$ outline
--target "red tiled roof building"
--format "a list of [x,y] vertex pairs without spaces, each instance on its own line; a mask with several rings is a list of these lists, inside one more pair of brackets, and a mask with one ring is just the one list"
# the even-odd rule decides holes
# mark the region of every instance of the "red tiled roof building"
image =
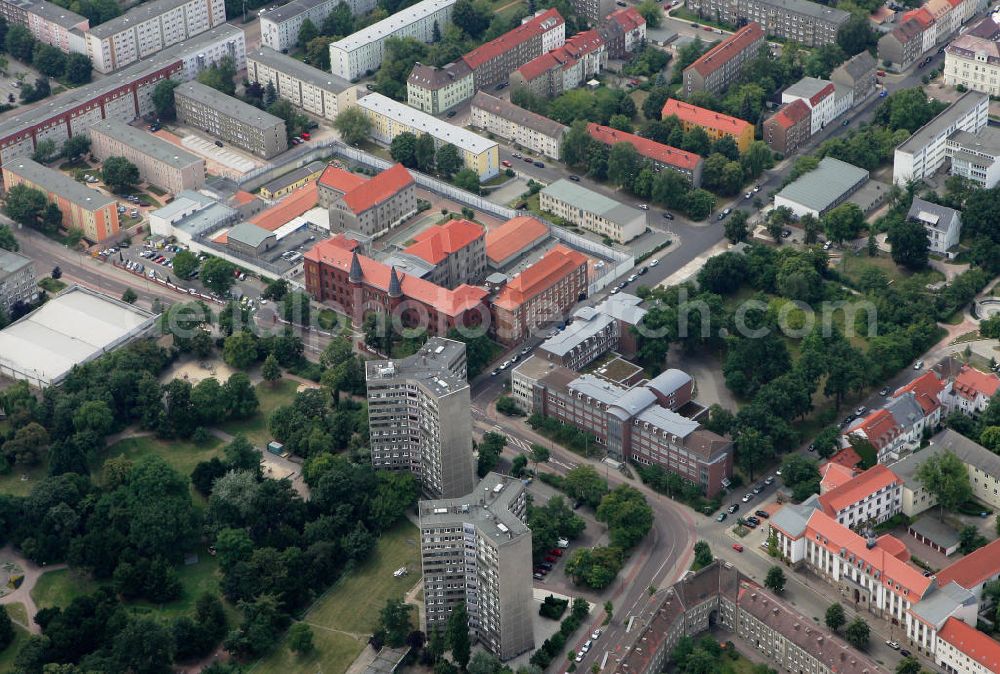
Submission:
[[589,135],[596,140],[610,147],[618,143],[629,143],[633,145],[640,155],[651,161],[656,169],[669,169],[685,175],[692,183],[693,187],[700,187],[703,161],[699,155],[666,145],[640,136],[593,123],[588,123],[587,128]]
[[746,152],[754,138],[754,126],[746,121],[671,98],[667,100],[662,109],[662,117],[666,118],[672,115],[677,117],[681,123],[683,129],[687,131],[695,127],[702,128],[713,141],[726,136],[732,137],[741,153]]
[[548,321],[563,318],[587,290],[587,258],[581,253],[559,244],[503,287],[492,301],[493,326],[497,339],[503,344],[508,345],[520,342],[536,327]]
[[751,22],[726,38],[701,56],[683,71],[684,92],[687,96],[696,91],[706,91],[715,95],[719,95],[741,76],[745,64],[754,59],[765,42],[765,34],[759,23]]
[[330,231],[353,231],[368,237],[380,236],[416,212],[416,183],[406,168],[398,163],[369,179],[354,173],[329,165],[318,180],[318,204],[330,209]]
[[435,284],[450,288],[454,288],[464,283],[472,283],[481,279],[486,269],[485,235],[483,227],[476,223],[462,219],[448,221],[443,225],[432,227],[421,232],[414,237],[414,243],[403,250],[404,253],[418,257],[434,267],[431,273],[423,278]]
[[808,105],[800,98],[782,107],[773,115],[763,122],[763,139],[772,151],[777,152],[787,156],[793,153],[811,137],[811,111]]
[[331,303],[350,318],[354,324],[360,326],[368,313],[388,315],[405,327],[425,325],[431,335],[446,335],[453,327],[481,325],[484,321],[488,311],[484,303],[486,291],[476,287],[464,284],[450,290],[405,273],[362,255],[341,240],[329,239],[317,244],[304,255],[306,291],[317,301]]
[[562,46],[539,56],[521,66],[511,75],[510,82],[513,87],[522,87],[539,96],[550,98],[570,89],[576,88],[588,78],[601,72],[607,64],[608,56],[604,41],[597,30],[589,30],[572,37]]
[[510,75],[517,68],[535,58],[564,44],[565,40],[565,21],[556,9],[549,9],[540,12],[512,30],[462,56],[461,60],[473,71],[475,90],[493,90],[498,85],[509,82]]

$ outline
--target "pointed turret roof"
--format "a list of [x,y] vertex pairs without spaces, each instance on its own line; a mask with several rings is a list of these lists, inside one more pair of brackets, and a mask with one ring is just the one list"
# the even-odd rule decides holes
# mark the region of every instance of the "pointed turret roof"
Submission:
[[388,296],[391,298],[401,297],[402,295],[401,281],[394,265],[390,270],[390,281],[388,291]]
[[352,257],[351,265],[349,275],[349,281],[353,283],[361,283],[363,275],[361,265],[356,251],[354,251]]

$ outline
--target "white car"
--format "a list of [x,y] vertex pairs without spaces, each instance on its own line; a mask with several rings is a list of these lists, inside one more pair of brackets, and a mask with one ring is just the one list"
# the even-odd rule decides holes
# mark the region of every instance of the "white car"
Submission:
[[583,659],[585,655],[586,654],[582,651],[576,655],[575,662],[580,663],[578,662],[582,662]]
[[639,204],[638,207],[639,208],[643,210],[649,210],[649,206],[646,204]]
[[899,650],[900,646],[898,642],[891,641],[887,640],[885,645],[887,645],[894,650]]
[[499,368],[500,370],[504,370],[508,367],[510,366],[510,361],[508,360],[502,363]]
[[915,363],[914,368],[914,370],[919,370],[923,368],[924,362],[923,360],[919,360]]
[[591,634],[591,638],[592,640],[596,640],[601,636],[602,632],[602,630],[598,629]]
[[659,263],[659,259],[654,259],[649,263],[649,267],[654,267],[658,265]]
[[753,496],[752,494],[748,493],[742,499],[742,503],[746,503],[752,500]]

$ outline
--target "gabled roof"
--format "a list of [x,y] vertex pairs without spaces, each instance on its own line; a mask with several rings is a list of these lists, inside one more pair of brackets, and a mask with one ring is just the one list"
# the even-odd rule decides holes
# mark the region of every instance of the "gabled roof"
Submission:
[[971,400],[980,395],[990,398],[994,396],[1000,386],[1000,379],[993,373],[987,374],[966,365],[962,367],[953,384],[953,392],[962,397]]
[[914,20],[925,29],[934,23],[935,20],[933,15],[924,6],[905,13],[903,16],[903,22]]
[[[433,307],[439,312],[451,316],[457,316],[480,305],[487,294],[483,289],[464,284],[453,290],[449,290],[414,276],[402,273],[397,270],[403,295]],[[344,272],[350,272],[353,260],[357,259],[361,274],[361,283],[388,293],[391,280],[391,269],[382,263],[351,251],[331,240],[326,240],[316,244],[303,256],[308,260],[339,269]]]
[[737,57],[753,44],[763,42],[765,35],[760,23],[752,22],[738,30],[707,51],[689,66],[685,70],[691,69],[706,77],[717,70],[724,67],[728,62]]
[[906,393],[912,393],[917,403],[921,406],[925,415],[929,415],[941,406],[940,395],[944,388],[944,384],[933,371],[929,371],[897,390],[893,394],[894,398]]
[[608,21],[613,22],[622,27],[626,32],[640,27],[646,24],[644,17],[633,7],[629,7],[615,11],[607,16]]
[[779,109],[770,119],[783,128],[787,130],[804,121],[808,120],[811,116],[811,111],[808,105],[801,99],[797,99]]
[[415,243],[405,248],[403,252],[420,258],[431,264],[436,265],[449,256],[464,248],[483,236],[483,230],[482,226],[464,219],[449,220],[445,225],[428,228],[414,237]]
[[618,143],[629,143],[633,145],[639,154],[655,162],[674,167],[686,171],[694,171],[703,159],[698,155],[633,134],[593,123],[588,123],[587,130],[590,136],[605,145],[612,146]]
[[332,165],[328,165],[318,180],[320,184],[343,193],[345,193],[363,184],[368,181],[364,176],[342,169]]
[[512,123],[522,126],[551,138],[561,140],[562,136],[568,131],[568,127],[548,118],[482,91],[478,91],[474,96],[471,103],[471,108],[478,108]]
[[822,511],[818,510],[810,515],[806,533],[810,540],[822,545],[834,555],[841,556],[852,565],[860,565],[869,575],[876,576],[879,583],[889,590],[911,602],[917,602],[931,586],[934,581],[928,577],[924,577],[922,571],[908,564],[878,544],[869,549],[867,540]]
[[912,40],[921,39],[925,27],[922,23],[915,19],[904,19],[899,25],[890,32],[890,35],[896,39],[899,43],[906,44]]
[[587,258],[580,252],[573,250],[562,244],[558,244],[537,262],[526,269],[517,277],[501,289],[493,303],[495,306],[512,311],[527,301],[551,287],[587,263]]
[[414,179],[402,164],[397,164],[381,172],[372,178],[365,184],[354,189],[345,195],[344,201],[355,213],[359,213],[387,200],[398,193],[403,189],[414,184]]
[[983,667],[988,671],[995,672],[1000,672],[1000,643],[958,619],[951,616],[946,622],[943,629],[938,633],[938,637],[945,641]]
[[881,449],[890,443],[901,434],[902,430],[893,417],[887,410],[881,409],[873,412],[849,429],[849,433],[861,432],[876,449]]
[[663,105],[662,116],[667,117],[675,114],[682,122],[686,122],[707,128],[711,128],[727,134],[739,135],[752,126],[749,122],[704,108],[688,104],[671,98]]
[[301,187],[294,190],[271,207],[260,212],[247,221],[269,231],[273,231],[316,206],[318,199],[317,181],[311,180]]
[[880,464],[873,467],[861,473],[852,479],[825,493],[818,498],[825,512],[834,517],[842,510],[861,501],[882,489],[902,484],[902,480],[885,466]]
[[819,467],[821,478],[820,488],[822,494],[829,492],[846,483],[855,477],[856,471],[852,468],[829,461]]
[[953,581],[962,587],[970,590],[985,582],[1000,576],[1000,538],[958,560],[938,573],[936,577],[939,585],[945,585]]
[[810,77],[803,77],[799,81],[788,87],[782,92],[782,96],[794,97],[807,100],[810,106],[814,108],[820,102],[828,96],[833,95],[835,88],[833,83],[826,80]]
[[829,460],[830,462],[849,468],[853,469],[860,464],[862,460],[859,454],[851,447],[846,447],[835,453]]
[[460,58],[473,70],[478,68],[536,36],[544,34],[564,23],[563,18],[555,8],[546,11],[518,26],[497,38],[469,52]]
[[509,258],[518,251],[530,248],[548,236],[549,232],[548,227],[536,218],[529,216],[517,216],[497,227],[492,228],[487,232],[485,241],[487,258],[497,263],[501,262]]

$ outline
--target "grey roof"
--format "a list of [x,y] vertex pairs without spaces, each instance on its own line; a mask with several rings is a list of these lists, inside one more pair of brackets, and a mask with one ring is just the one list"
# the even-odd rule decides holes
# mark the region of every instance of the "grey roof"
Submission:
[[422,0],[422,1],[352,34],[330,45],[330,49],[334,48],[349,52],[385,38],[392,35],[403,27],[408,26],[447,7],[453,6],[457,0]]
[[291,77],[335,94],[339,94],[356,85],[336,75],[313,67],[299,60],[263,45],[261,48],[247,54],[247,60],[263,64]]
[[281,190],[288,186],[306,178],[310,175],[320,172],[327,166],[324,162],[315,161],[283,175],[265,184],[262,189],[266,189],[273,193]]
[[590,374],[584,374],[568,383],[567,388],[588,396],[610,406],[621,400],[627,393],[626,389]]
[[512,370],[512,377],[514,373],[536,381],[557,369],[566,369],[551,362],[540,356],[532,355],[517,365]]
[[418,505],[418,514],[421,527],[445,526],[457,523],[475,523],[480,531],[503,542],[504,538],[530,534],[529,528],[510,510],[524,491],[524,486],[519,479],[491,472],[481,480],[470,494],[457,498],[420,501]]
[[59,171],[51,169],[26,158],[17,158],[3,164],[3,171],[10,171],[22,177],[26,180],[48,191],[59,195],[83,209],[92,211],[116,202],[114,198],[79,183]]
[[208,232],[217,227],[235,221],[239,215],[239,211],[214,200],[205,207],[183,218],[177,222],[173,223],[173,227],[184,231],[192,235],[197,235]]
[[196,191],[190,190],[183,190],[176,196],[172,202],[162,207],[151,212],[152,215],[168,220],[172,220],[176,215],[196,206],[203,208],[208,206],[216,201],[215,199]]
[[643,218],[643,212],[630,206],[621,203],[594,191],[585,188],[574,182],[565,179],[561,179],[544,188],[542,192],[554,198],[589,212],[595,213],[613,222],[625,224],[636,218]]
[[423,278],[432,272],[435,267],[417,256],[402,252],[398,252],[390,255],[382,261],[383,265],[396,268],[408,275],[415,276],[419,278]]
[[672,368],[664,371],[644,385],[654,390],[665,396],[669,396],[672,393],[692,382],[691,376],[685,372]]
[[177,8],[187,4],[191,0],[154,0],[133,7],[123,14],[110,20],[89,29],[88,33],[102,39],[109,37]]
[[846,74],[854,80],[857,80],[869,72],[876,68],[876,61],[869,51],[865,50],[856,55],[835,69],[834,73],[842,72]]
[[450,143],[461,149],[475,154],[479,154],[497,146],[497,143],[464,128],[443,121],[378,93],[371,93],[359,99],[357,105],[363,109],[384,116],[419,132],[427,133],[443,143]]
[[178,86],[175,90],[175,97],[188,98],[220,113],[252,127],[267,130],[279,124],[284,125],[284,120],[215,89],[196,81],[189,81]]
[[458,80],[472,75],[472,71],[464,61],[460,59],[439,68],[419,63],[415,64],[407,80],[408,85],[412,84],[424,89],[436,90],[444,87]]
[[[1000,130],[988,125],[974,133],[962,130],[956,131],[949,136],[948,142],[958,145],[963,149],[991,154],[995,157],[1000,155]],[[983,158],[977,158],[977,161],[983,161]]]
[[946,429],[931,439],[929,446],[910,455],[890,465],[890,469],[903,480],[906,486],[912,488],[919,486],[916,476],[919,466],[927,459],[950,450],[967,465],[971,465],[988,474],[1000,476],[1000,457],[973,441],[950,429]]
[[940,521],[937,517],[925,516],[910,524],[908,528],[925,537],[946,548],[950,548],[959,544],[960,540],[958,533],[949,526]]
[[237,241],[255,248],[259,246],[269,237],[274,236],[274,232],[262,228],[254,224],[247,222],[241,222],[230,229],[227,234],[227,239],[233,241]]
[[637,415],[637,419],[643,423],[647,423],[672,435],[682,439],[686,437],[698,429],[699,423],[658,405],[651,405]]
[[66,29],[70,29],[88,21],[88,19],[76,13],[47,1],[48,0],[34,0],[34,2],[28,2],[24,3],[28,12],[39,16]]
[[789,503],[780,508],[770,519],[770,523],[794,538],[802,536],[806,529],[811,514],[816,510],[821,509],[818,499],[811,498],[798,505]]
[[538,348],[558,356],[564,356],[578,346],[594,336],[601,333],[606,327],[614,322],[613,317],[603,314],[598,314],[592,311],[589,318],[583,318],[575,321],[564,330],[545,340]]
[[971,606],[976,603],[975,595],[953,581],[941,588],[937,588],[918,602],[910,607],[910,611],[930,625],[940,628],[947,619],[963,606]]
[[431,337],[418,352],[406,358],[391,360],[370,360],[366,362],[366,378],[369,383],[378,379],[405,379],[418,381],[435,394],[442,397],[468,387],[466,371],[465,343],[441,337]]
[[243,30],[229,24],[222,24],[210,30],[160,51],[150,57],[107,76],[80,87],[70,89],[48,98],[40,105],[25,109],[17,108],[17,115],[4,119],[0,124],[0,139],[22,132],[25,128],[56,117],[76,108],[90,104],[102,96],[120,90],[178,60],[185,56],[198,53],[204,45],[215,43],[221,39],[236,38],[243,39]]
[[204,163],[204,160],[185,150],[156,136],[116,119],[105,119],[90,127],[89,132],[98,132],[122,142],[135,150],[169,166],[176,169],[182,169],[196,163]]
[[831,81],[810,77],[804,77],[782,91],[782,95],[786,95],[809,99],[831,84]]
[[1000,25],[994,19],[992,14],[987,14],[984,18],[970,28],[966,30],[964,34],[989,39],[997,39],[1000,35]]
[[633,325],[637,325],[645,315],[647,311],[639,306],[642,301],[639,297],[625,292],[607,296],[596,308],[596,311],[609,315],[620,321]]
[[261,14],[261,20],[268,20],[278,23],[286,21],[323,4],[330,2],[332,0],[294,0],[294,1]]
[[905,427],[910,427],[917,423],[924,418],[923,409],[916,400],[915,395],[912,391],[908,391],[903,394],[891,399],[884,405],[884,409],[889,412],[900,426]]
[[0,274],[7,276],[15,273],[32,264],[32,259],[19,253],[0,248]]
[[810,17],[816,19],[834,23],[838,25],[847,21],[850,16],[848,12],[805,0],[761,0],[761,4],[778,8]]
[[474,96],[471,103],[472,107],[477,107],[501,118],[540,133],[548,137],[560,139],[568,131],[568,127],[548,118],[516,105],[504,99],[500,99],[482,91],[478,91]]
[[859,182],[868,177],[868,171],[831,157],[824,157],[816,169],[803,175],[780,191],[779,196],[819,211],[824,211],[847,191]]
[[907,214],[907,219],[914,219],[926,224],[929,224],[936,227],[943,228],[953,222],[958,214],[956,210],[937,204],[915,197]]
[[[634,417],[649,406],[654,404],[656,400],[656,395],[649,389],[643,386],[637,386],[628,391],[625,395],[614,401],[614,408],[616,412],[624,413],[626,417]],[[620,413],[615,415],[623,418]]]
[[947,108],[918,130],[905,141],[897,147],[897,151],[914,153],[927,145],[955,123],[956,119],[963,117],[971,111],[984,103],[988,103],[989,97],[985,94],[973,91],[968,91]]

